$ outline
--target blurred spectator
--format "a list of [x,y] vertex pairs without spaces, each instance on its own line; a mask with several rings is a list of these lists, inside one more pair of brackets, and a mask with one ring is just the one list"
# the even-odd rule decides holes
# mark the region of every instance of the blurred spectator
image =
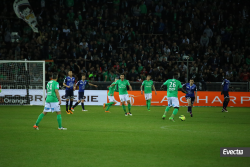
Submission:
[[[229,1],[220,1],[210,0],[209,2],[196,0],[176,2],[148,0],[144,1],[124,0],[88,1],[70,0],[61,0],[56,3],[45,1],[32,1],[39,24],[39,34],[33,33],[31,28],[23,21],[13,17],[13,12],[6,12],[13,4],[5,5],[7,10],[2,12],[0,31],[0,59],[19,59],[40,60],[49,59],[54,61],[54,65],[46,65],[46,78],[52,71],[59,70],[59,78],[64,78],[69,70],[73,70],[77,77],[84,73],[94,74],[91,79],[99,81],[109,81],[121,73],[125,73],[126,78],[139,82],[145,79],[146,75],[150,73],[155,81],[162,81],[172,77],[173,70],[180,74],[181,82],[187,82],[187,69],[191,77],[195,77],[196,82],[200,82],[204,90],[206,90],[206,82],[220,81],[227,75],[231,81],[248,81],[250,69],[250,42],[249,19],[249,5],[243,0],[236,3]],[[183,57],[189,57],[189,70],[183,61]],[[18,40],[12,36],[18,32]],[[32,73],[32,79],[39,77]],[[0,78],[4,78],[3,73]]]

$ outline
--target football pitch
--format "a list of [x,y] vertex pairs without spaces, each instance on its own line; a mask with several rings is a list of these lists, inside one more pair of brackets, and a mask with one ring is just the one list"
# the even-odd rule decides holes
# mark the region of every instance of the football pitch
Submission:
[[[220,157],[220,147],[250,147],[250,108],[228,108],[229,113],[222,113],[220,107],[195,107],[193,110],[194,116],[192,119],[187,112],[187,108],[181,107],[175,119],[175,123],[161,118],[166,107],[151,107],[151,112],[147,111],[145,106],[133,106],[131,111],[133,115],[125,117],[121,106],[114,106],[110,108],[110,113],[105,113],[101,106],[85,106],[88,112],[82,112],[80,106],[77,107],[72,115],[67,115],[62,105],[62,125],[69,129],[66,131],[61,131],[57,130],[58,125],[55,113],[48,113],[39,124],[39,130],[34,130],[33,127],[38,116],[43,110],[43,106],[0,106],[0,167],[99,167],[194,167],[250,167],[250,157]],[[178,115],[186,115],[186,121],[179,121]],[[168,113],[167,118],[172,114],[173,108]]]

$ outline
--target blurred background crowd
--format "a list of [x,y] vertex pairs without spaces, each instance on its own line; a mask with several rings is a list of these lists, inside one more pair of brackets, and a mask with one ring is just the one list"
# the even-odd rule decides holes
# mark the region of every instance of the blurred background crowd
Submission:
[[[22,20],[18,19],[14,13],[12,4],[7,0],[2,0],[0,7],[0,60],[51,60],[46,66],[46,74],[59,71],[59,82],[62,82],[68,71],[72,70],[77,80],[85,72],[91,81],[112,81],[123,72],[128,80],[142,82],[145,78],[150,73],[154,81],[162,82],[172,77],[174,72],[178,72],[180,82],[187,82],[187,77],[204,84],[208,82],[220,82],[226,77],[232,82],[249,81],[250,75],[250,39],[249,2],[245,0],[123,0],[29,0],[37,19],[40,33],[33,33],[32,29]],[[0,79],[6,77],[1,74]],[[45,80],[49,80],[48,74]]]

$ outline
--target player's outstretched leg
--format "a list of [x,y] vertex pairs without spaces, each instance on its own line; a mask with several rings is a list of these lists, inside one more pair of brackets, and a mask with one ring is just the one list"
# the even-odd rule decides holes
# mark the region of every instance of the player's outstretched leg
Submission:
[[42,112],[38,117],[38,118],[34,126],[33,127],[37,130],[39,130],[38,126],[40,122],[47,113],[46,112]]
[[166,115],[170,109],[172,107],[167,106],[165,110],[164,115],[163,114],[162,118],[164,121],[166,117]]
[[169,120],[173,121],[174,123],[175,121],[174,122],[174,117],[178,112],[179,108],[177,106],[174,110],[172,115],[171,116],[170,118],[169,116]]
[[131,109],[131,105],[130,100],[127,101],[128,107],[128,111],[129,111],[128,115],[132,116]]
[[80,100],[78,100],[71,109],[73,112],[74,110],[74,109],[80,102]]
[[67,128],[62,127],[62,122],[61,111],[59,111],[58,113],[57,111],[57,116],[58,126],[58,130],[67,130]]
[[104,102],[103,106],[104,110],[107,105],[107,110],[106,108],[105,112],[109,112],[110,107],[113,105],[115,105],[115,102],[112,102],[108,103],[105,104]]

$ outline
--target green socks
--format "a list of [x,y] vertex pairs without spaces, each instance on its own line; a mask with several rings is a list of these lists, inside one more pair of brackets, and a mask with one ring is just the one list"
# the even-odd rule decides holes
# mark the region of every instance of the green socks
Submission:
[[60,129],[62,126],[62,119],[61,114],[58,114],[57,117],[58,125]]
[[174,116],[178,113],[178,109],[176,108],[175,108],[171,117],[174,118]]
[[147,100],[146,103],[148,111],[149,109],[150,111],[151,101],[151,100]]
[[131,108],[131,104],[128,104],[128,109],[130,113]]
[[[62,118],[60,113],[58,116],[57,114],[57,119],[59,128],[63,127],[62,126]],[[42,119],[43,119],[44,115],[45,114],[41,113],[38,118],[36,122],[36,126],[38,126],[38,125]]]
[[38,118],[36,122],[36,126],[38,126],[38,125],[42,119],[43,119],[44,115],[45,114],[41,113]]
[[110,107],[114,104],[115,104],[115,102],[112,102],[104,104],[108,106],[106,110],[107,111],[108,111]]
[[107,106],[115,104],[115,102],[112,102],[104,104],[107,105]]
[[125,113],[126,113],[126,109],[125,105],[122,105],[122,107]]
[[169,111],[171,107],[167,106],[169,107],[166,107],[164,114],[165,115],[166,115],[168,111]]

